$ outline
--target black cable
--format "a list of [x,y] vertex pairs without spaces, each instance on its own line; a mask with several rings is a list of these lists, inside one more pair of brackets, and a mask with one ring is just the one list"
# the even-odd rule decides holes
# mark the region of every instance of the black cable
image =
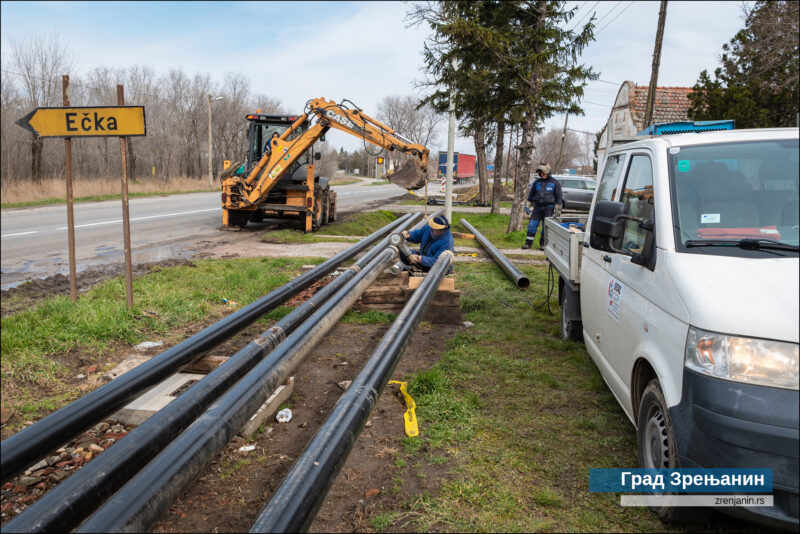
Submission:
[[547,294],[544,301],[537,306],[533,311],[538,311],[547,305],[547,310],[550,315],[554,315],[550,307],[550,299],[555,288],[555,283],[552,263],[550,263],[549,266],[547,284]]

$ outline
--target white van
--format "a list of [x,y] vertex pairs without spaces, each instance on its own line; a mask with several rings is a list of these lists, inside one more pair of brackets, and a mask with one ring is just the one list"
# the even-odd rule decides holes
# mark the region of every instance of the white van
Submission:
[[[798,219],[798,129],[763,129],[665,135],[610,148],[586,224],[586,233],[564,231],[565,220],[548,219],[547,255],[560,274],[563,337],[583,340],[602,376],[637,430],[640,468],[773,468],[774,506],[726,509],[763,523],[798,529],[798,461],[799,443],[798,350],[800,315],[800,235]],[[675,520],[686,509],[664,508],[655,510],[664,521]]]

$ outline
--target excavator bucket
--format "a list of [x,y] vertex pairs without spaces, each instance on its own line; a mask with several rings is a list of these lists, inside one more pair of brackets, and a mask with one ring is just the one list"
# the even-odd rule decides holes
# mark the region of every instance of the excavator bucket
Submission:
[[405,164],[398,170],[385,176],[394,184],[409,190],[418,189],[424,187],[426,180],[426,174],[417,158],[407,160]]

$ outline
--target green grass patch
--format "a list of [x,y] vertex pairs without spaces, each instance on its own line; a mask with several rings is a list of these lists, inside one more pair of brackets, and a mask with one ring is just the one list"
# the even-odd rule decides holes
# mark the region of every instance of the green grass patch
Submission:
[[300,230],[288,229],[281,229],[279,230],[271,231],[261,236],[260,240],[267,243],[290,244],[310,244],[324,242],[336,242],[355,243],[359,241],[359,237],[350,238],[338,237],[331,237],[321,236],[318,232],[312,233],[306,233]]
[[[236,303],[235,308],[240,308],[299,275],[301,265],[323,261],[315,258],[292,259],[280,258],[237,259],[201,260],[189,265],[154,269],[150,274],[134,279],[134,309],[127,310],[123,277],[108,280],[82,294],[78,302],[73,303],[67,295],[44,300],[35,307],[2,318],[0,332],[2,363],[2,379],[28,380],[38,382],[56,379],[61,367],[53,357],[76,349],[100,357],[115,344],[132,345],[148,339],[174,341],[175,331],[188,324],[230,313],[231,307],[223,302],[223,297]],[[282,305],[262,320],[281,317],[290,309]]]
[[368,182],[362,183],[362,185],[367,186],[378,186],[389,185],[392,183],[388,180],[377,180],[379,181]]
[[[33,201],[10,203],[4,203],[0,204],[0,208],[4,209],[11,208],[21,208],[45,205],[62,204],[66,203],[66,198],[54,197]],[[207,188],[185,191],[179,191],[133,192],[128,193],[129,198],[136,198],[158,196],[163,196],[205,192],[216,192],[220,188]],[[74,198],[74,202],[94,202],[110,200],[117,200],[121,199],[121,194],[108,194],[106,195],[92,195]]]
[[[262,236],[262,241],[273,243],[309,243],[338,241],[347,242],[356,242],[363,237],[371,234],[380,228],[394,221],[397,218],[392,211],[380,210],[379,211],[365,212],[351,214],[336,222],[323,226],[317,232],[307,234],[299,230],[285,229],[269,232]],[[325,237],[330,236],[356,236],[352,240],[339,237],[335,238]]]
[[337,186],[348,185],[356,183],[361,183],[362,180],[355,178],[335,178],[329,181],[330,186]]
[[[420,460],[447,468],[451,474],[436,493],[417,496],[404,510],[413,523],[406,528],[418,531],[510,532],[551,531],[663,531],[666,527],[646,508],[620,508],[617,495],[588,493],[588,469],[595,467],[637,467],[635,430],[605,386],[582,343],[561,341],[558,304],[551,301],[552,315],[542,306],[547,290],[547,268],[521,264],[520,269],[532,280],[530,290],[518,291],[495,264],[458,264],[456,270],[464,317],[476,325],[450,338],[438,363],[410,377],[409,392],[416,401],[420,436],[402,439],[400,457],[407,461],[406,477],[418,475],[414,462]],[[469,220],[501,247],[508,216],[470,214]]]
[[358,312],[350,310],[342,317],[341,321],[345,323],[364,324],[387,324],[392,322],[396,318],[396,314],[381,312],[377,310],[370,310],[363,312]]

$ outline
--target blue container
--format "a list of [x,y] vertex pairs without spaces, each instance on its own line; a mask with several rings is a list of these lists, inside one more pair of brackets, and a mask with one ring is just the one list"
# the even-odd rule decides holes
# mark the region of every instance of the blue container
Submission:
[[717,120],[715,121],[697,121],[693,122],[689,121],[653,124],[640,132],[636,135],[659,135],[685,133],[693,133],[707,131],[734,130],[734,120]]

